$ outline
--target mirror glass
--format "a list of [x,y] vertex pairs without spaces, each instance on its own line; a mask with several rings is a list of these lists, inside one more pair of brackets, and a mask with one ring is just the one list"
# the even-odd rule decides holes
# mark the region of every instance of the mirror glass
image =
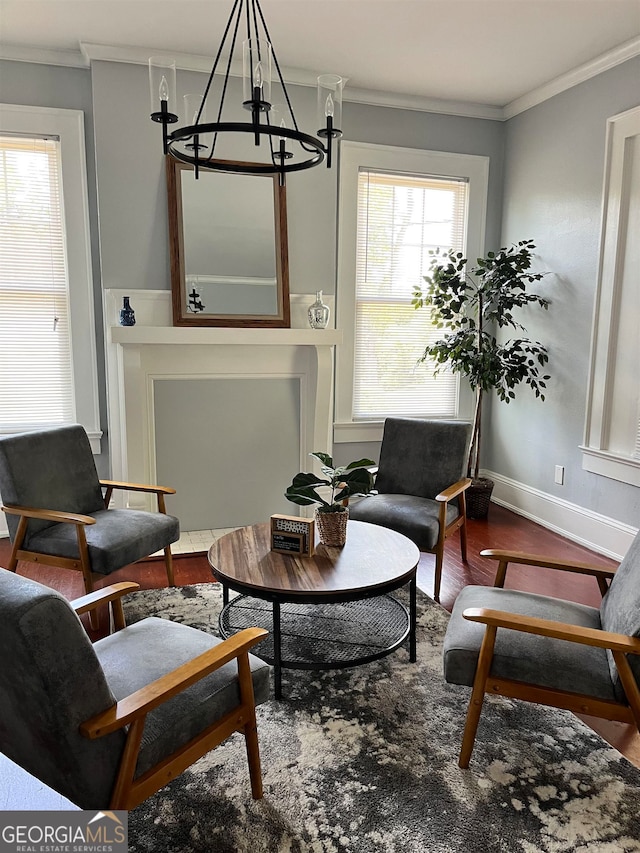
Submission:
[[201,171],[195,181],[192,167],[167,157],[167,172],[173,314],[175,326],[289,327],[289,300],[285,187],[280,186],[276,175],[248,175],[231,172]]

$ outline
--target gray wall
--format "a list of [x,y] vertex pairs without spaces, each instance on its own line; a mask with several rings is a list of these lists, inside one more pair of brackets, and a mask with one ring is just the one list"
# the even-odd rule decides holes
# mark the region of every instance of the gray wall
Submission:
[[[636,58],[563,93],[511,119],[507,126],[502,244],[530,237],[537,243],[537,268],[553,272],[537,288],[553,301],[548,312],[532,311],[521,315],[530,335],[546,344],[550,350],[549,393],[543,404],[523,389],[509,406],[493,401],[485,428],[484,467],[528,485],[636,527],[640,519],[640,489],[581,470],[581,457],[590,352],[590,340],[598,264],[605,143],[605,126],[607,118],[637,105],[640,100],[640,58]],[[565,486],[554,485],[554,465],[565,465]]]

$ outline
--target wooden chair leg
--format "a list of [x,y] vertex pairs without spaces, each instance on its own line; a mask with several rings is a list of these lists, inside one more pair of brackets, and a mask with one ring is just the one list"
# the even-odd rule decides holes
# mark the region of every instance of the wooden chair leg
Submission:
[[257,725],[254,712],[252,716],[252,721],[244,726],[244,732],[252,795],[253,799],[261,799],[263,795],[263,790],[261,768],[257,730]]
[[168,583],[170,587],[175,587],[174,573],[173,569],[172,554],[170,546],[167,546],[164,550],[165,558],[166,574],[167,572]]
[[434,600],[439,603],[440,600],[440,592],[443,563],[443,551],[444,543],[442,542],[438,544],[438,549],[436,552],[434,586]]
[[460,542],[461,558],[464,563],[468,562],[467,561],[467,537],[466,522],[461,525],[459,529],[460,533]]
[[18,552],[21,548],[26,534],[27,526],[27,519],[25,516],[21,516],[19,520],[15,538],[12,547],[11,555],[8,561],[7,568],[9,571],[16,572],[18,561]]
[[15,572],[17,568],[18,560],[17,553],[18,549],[16,540],[12,548],[12,551],[6,567],[10,571]]
[[466,505],[466,500],[464,492],[459,496],[459,509],[463,520],[460,529],[460,539],[461,557],[463,562],[467,563],[467,528]]
[[115,810],[126,809],[130,807],[128,801],[143,734],[146,716],[135,719],[130,725],[124,750],[121,757],[119,770],[109,804],[111,809]]
[[479,655],[472,693],[469,704],[458,764],[463,769],[468,768],[475,740],[484,698],[487,680],[493,656],[497,628],[493,626],[487,626],[485,634]]
[[238,672],[241,700],[247,711],[247,719],[243,727],[252,793],[253,799],[261,799],[263,795],[262,777],[255,710],[255,700],[248,656],[246,652],[238,658]]
[[612,652],[618,672],[638,730],[640,733],[640,689],[625,654],[617,651]]

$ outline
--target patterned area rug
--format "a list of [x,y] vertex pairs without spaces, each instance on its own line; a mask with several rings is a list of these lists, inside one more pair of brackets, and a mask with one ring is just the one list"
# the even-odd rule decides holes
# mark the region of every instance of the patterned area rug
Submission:
[[[243,738],[236,734],[129,815],[130,851],[233,853],[451,853],[517,853],[633,853],[640,850],[640,772],[569,713],[487,696],[469,771],[459,770],[457,762],[469,691],[443,682],[441,654],[448,613],[419,592],[418,664],[410,664],[403,649],[380,661],[349,670],[320,672],[286,671],[283,678],[284,700],[264,702],[257,711],[265,796],[260,802],[251,798]],[[221,602],[220,588],[213,583],[170,589],[139,591],[125,601],[129,622],[150,615],[164,616],[215,633]]]

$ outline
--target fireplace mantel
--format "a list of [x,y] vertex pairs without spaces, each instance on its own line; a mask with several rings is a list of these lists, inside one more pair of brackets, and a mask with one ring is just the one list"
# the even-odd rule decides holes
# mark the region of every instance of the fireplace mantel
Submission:
[[229,345],[252,346],[307,346],[320,347],[331,346],[341,343],[342,333],[334,329],[317,330],[307,329],[259,329],[166,327],[146,326],[123,327],[119,326],[110,326],[110,338],[112,343],[123,345]]
[[[157,482],[156,466],[154,390],[158,381],[186,379],[227,380],[237,382],[240,395],[243,379],[288,379],[300,385],[299,446],[300,471],[308,466],[308,453],[320,449],[332,452],[333,392],[333,349],[342,341],[342,333],[337,329],[316,330],[302,327],[289,329],[213,328],[173,327],[171,320],[171,294],[167,291],[131,290],[106,290],[104,300],[105,334],[107,358],[109,405],[109,434],[112,477],[133,482]],[[123,328],[118,321],[123,296],[129,296],[136,315],[136,326]],[[306,319],[306,308],[315,295],[299,295],[297,305],[292,303],[292,321]],[[146,508],[146,497],[133,492],[128,495],[128,506]],[[198,417],[196,412],[185,413],[185,418]]]

